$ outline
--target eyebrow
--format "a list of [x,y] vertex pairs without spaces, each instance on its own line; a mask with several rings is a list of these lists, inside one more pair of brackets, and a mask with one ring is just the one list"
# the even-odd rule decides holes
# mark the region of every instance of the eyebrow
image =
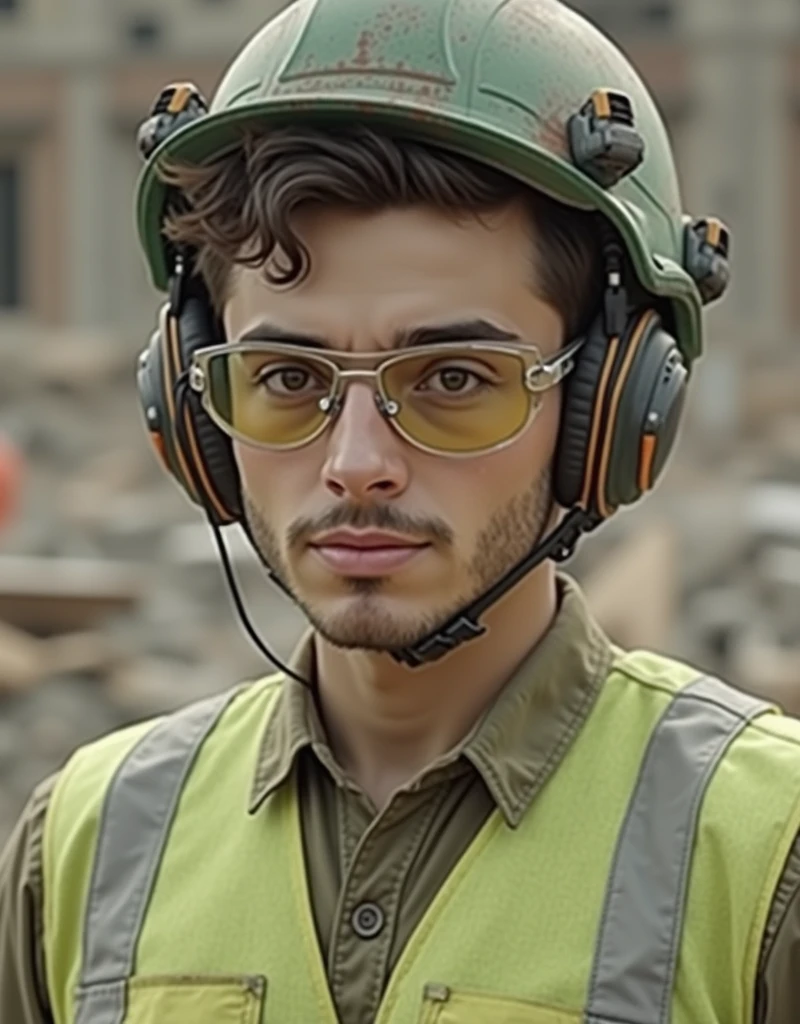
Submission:
[[[436,325],[421,326],[396,332],[393,337],[393,348],[407,348],[439,343],[471,341],[518,341],[520,336],[516,333],[508,331],[485,319],[476,319]],[[263,321],[239,337],[239,341],[269,341],[315,349],[334,349],[332,345],[322,336],[289,331],[278,325],[268,321]]]

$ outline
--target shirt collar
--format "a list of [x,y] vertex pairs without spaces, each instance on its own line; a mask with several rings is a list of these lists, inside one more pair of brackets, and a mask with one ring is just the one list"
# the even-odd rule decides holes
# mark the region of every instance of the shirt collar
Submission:
[[[611,664],[611,645],[591,614],[579,587],[568,576],[558,575],[559,607],[551,628],[514,673],[476,725],[445,761],[462,758],[472,763],[510,826],[516,828],[532,800],[558,765],[587,717]],[[249,809],[253,814],[287,779],[300,751],[309,747],[340,783],[343,778],[333,759],[313,695],[303,685],[289,678],[282,684],[261,742]],[[313,631],[308,631],[299,644],[289,665],[312,682],[315,668]]]

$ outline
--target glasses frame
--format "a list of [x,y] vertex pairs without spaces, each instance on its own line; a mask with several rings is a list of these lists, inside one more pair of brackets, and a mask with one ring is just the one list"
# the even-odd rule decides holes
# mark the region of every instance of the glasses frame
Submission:
[[[536,345],[487,341],[446,342],[410,348],[396,352],[363,353],[337,352],[278,342],[254,341],[215,344],[198,349],[193,353],[189,371],[189,386],[199,397],[203,408],[215,424],[228,436],[252,447],[272,451],[291,451],[304,447],[317,439],[333,424],[341,408],[346,387],[351,381],[362,380],[370,382],[380,414],[406,442],[425,453],[452,458],[469,458],[501,450],[512,443],[531,426],[542,406],[529,400],[528,416],[511,436],[485,448],[463,452],[453,452],[429,446],[411,436],[395,418],[401,409],[383,387],[383,375],[387,368],[409,359],[427,355],[439,356],[448,352],[495,352],[516,357],[523,368],[524,385],[531,397],[544,393],[559,384],[575,367],[577,355],[586,340],[580,337],[566,346],[550,359],[544,359]],[[304,440],[282,445],[256,441],[241,434],[217,413],[210,398],[209,363],[215,356],[237,352],[264,353],[292,356],[317,362],[330,369],[332,380],[329,394],[317,403],[325,416],[320,425]],[[373,367],[345,368],[341,364],[374,363]]]

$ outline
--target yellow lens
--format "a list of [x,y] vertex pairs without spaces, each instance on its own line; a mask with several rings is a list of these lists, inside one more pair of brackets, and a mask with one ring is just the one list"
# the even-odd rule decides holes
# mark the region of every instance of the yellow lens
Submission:
[[398,426],[408,437],[433,450],[455,453],[476,453],[506,442],[528,423],[535,397],[525,386],[525,362],[519,355],[490,349],[461,349],[449,347],[443,354],[411,353],[385,367],[381,376],[384,398],[396,403],[399,408],[394,418]]
[[276,447],[296,445],[311,437],[324,421],[326,413],[320,408],[320,401],[330,395],[333,384],[333,369],[324,362],[315,358],[280,352],[236,350],[210,356],[207,369],[208,385],[206,394],[209,412],[242,439]]

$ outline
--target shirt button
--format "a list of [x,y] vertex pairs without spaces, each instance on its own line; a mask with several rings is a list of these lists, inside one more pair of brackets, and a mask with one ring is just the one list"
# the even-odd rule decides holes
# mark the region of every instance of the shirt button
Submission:
[[385,921],[384,911],[376,903],[365,902],[356,907],[352,916],[352,926],[357,935],[363,939],[371,939],[377,936],[383,928]]

